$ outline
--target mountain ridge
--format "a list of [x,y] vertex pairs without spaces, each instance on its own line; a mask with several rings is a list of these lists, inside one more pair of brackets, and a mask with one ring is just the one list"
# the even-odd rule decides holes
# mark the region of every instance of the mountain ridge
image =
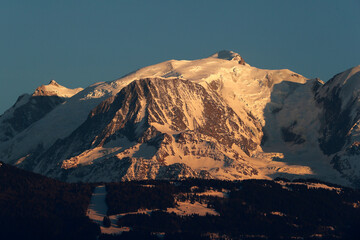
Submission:
[[[221,51],[207,58],[189,61],[171,60],[143,68],[114,81],[96,83],[67,99],[12,138],[0,143],[0,158],[17,166],[50,176],[70,181],[120,180],[170,178],[188,177],[232,179],[261,178],[269,179],[280,176],[308,176],[343,184],[356,185],[360,174],[357,162],[358,123],[360,118],[358,101],[360,88],[356,83],[360,76],[360,66],[351,68],[325,84],[319,79],[308,79],[289,70],[264,70],[249,66],[239,54],[229,51]],[[51,82],[50,86],[56,86],[57,82]],[[349,150],[353,154],[349,159]]]

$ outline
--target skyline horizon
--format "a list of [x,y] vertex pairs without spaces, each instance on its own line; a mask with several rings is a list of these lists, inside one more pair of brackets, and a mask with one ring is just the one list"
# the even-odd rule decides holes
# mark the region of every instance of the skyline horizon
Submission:
[[76,1],[35,0],[33,1],[17,0],[0,3],[0,28],[2,32],[0,47],[2,54],[0,58],[0,115],[10,108],[21,94],[33,92],[38,86],[45,84],[53,79],[69,88],[84,87],[97,82],[115,80],[132,71],[172,59],[181,60],[191,60],[205,58],[216,52],[225,49],[238,53],[252,66],[263,69],[289,69],[310,79],[317,78],[326,81],[338,73],[360,64],[360,28],[359,1],[355,0],[338,1],[334,0],[304,1],[298,2],[279,0],[270,1],[258,0],[249,2],[232,0],[221,2],[215,0],[170,2],[157,0],[150,2],[141,0],[133,1],[120,1],[110,0],[105,3],[96,0]]

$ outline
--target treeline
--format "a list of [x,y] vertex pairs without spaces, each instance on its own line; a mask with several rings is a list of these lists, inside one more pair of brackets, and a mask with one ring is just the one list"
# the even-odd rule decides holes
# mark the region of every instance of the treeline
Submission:
[[[194,194],[206,191],[210,189],[217,190],[227,189],[232,190],[239,186],[239,182],[213,180],[191,179],[181,181],[146,180],[138,181],[125,182],[111,183],[107,183],[106,186],[107,192],[106,201],[108,208],[108,215],[112,215],[130,212],[134,212],[140,209],[157,209],[164,210],[167,208],[175,207],[176,203],[175,198],[185,200],[200,201],[206,198],[204,195],[201,200]],[[187,193],[194,193],[191,195],[185,194]]]
[[216,238],[213,237],[215,236],[209,236],[205,234],[189,233],[180,232],[172,233],[165,233],[167,234],[159,233],[148,232],[136,231],[128,231],[130,232],[125,232],[120,235],[114,235],[104,234],[100,235],[99,240],[211,240],[209,239],[215,240],[213,239],[220,240],[231,240],[228,238],[224,238],[216,236]]
[[99,232],[99,227],[88,219],[86,213],[91,197],[94,186],[89,184],[73,184],[65,183],[36,174],[25,171],[2,163],[0,171],[0,239],[95,239]]
[[[329,186],[341,188],[341,190],[314,189],[308,188],[307,183],[323,183],[316,180],[297,180],[292,182],[286,179],[276,179],[283,181],[282,185],[275,181],[260,180],[229,181],[189,179],[182,181],[137,181],[106,184],[107,193],[108,215],[121,213],[134,212],[140,209],[152,209],[151,214],[129,214],[119,218],[117,223],[119,227],[130,227],[131,231],[118,235],[101,234],[99,239],[213,239],[308,239],[336,239],[353,239],[360,235],[360,191],[324,183]],[[64,183],[2,164],[0,171],[0,239],[96,239],[100,233],[99,226],[86,218],[86,212],[95,185],[79,183],[73,184]],[[217,211],[219,215],[197,216],[199,215],[182,216],[166,212],[166,209],[176,207],[177,201],[202,202]],[[226,191],[226,197],[205,196],[200,194],[209,190]]]
[[[164,209],[174,207],[176,203],[175,198],[180,198],[183,200],[189,200],[195,198],[200,201],[200,199],[193,195],[188,195],[185,193],[192,193],[194,194],[206,191],[210,189],[222,191],[222,189],[233,190],[239,186],[239,181],[226,181],[214,180],[192,179],[180,181],[147,180],[112,183],[106,183],[107,194],[106,198],[106,202],[108,206],[108,215],[113,215],[121,213],[133,212],[142,209]],[[204,195],[203,199],[206,198]]]
[[108,215],[112,215],[129,212],[134,212],[140,209],[161,209],[165,210],[166,208],[175,207],[176,201],[175,203],[174,195],[179,192],[179,189],[169,182],[163,181],[157,181],[159,182],[151,181],[147,182],[139,181],[134,182],[130,182],[110,183],[106,184],[107,194],[106,198],[106,202],[108,207]]
[[230,191],[229,198],[223,199],[218,199],[209,204],[219,213],[222,220],[227,223],[224,227],[224,230],[232,233],[232,236],[258,234],[267,236],[275,239],[280,238],[300,237],[305,238],[311,238],[311,236],[321,236],[330,238],[351,239],[351,236],[359,235],[360,208],[354,208],[353,203],[360,200],[359,191],[345,188],[340,192],[321,189],[308,189],[306,185],[290,184],[285,188],[276,182],[261,180],[246,180],[241,183],[241,188],[235,191]]
[[[156,233],[164,233],[163,239],[192,239],[209,239],[211,235],[221,239],[291,239],[295,238],[304,239],[317,239],[320,235],[322,239],[354,239],[354,236],[360,236],[360,194],[359,190],[341,187],[341,191],[329,190],[320,188],[314,189],[298,183],[324,183],[316,180],[298,180],[294,182],[284,179],[288,183],[285,187],[276,182],[265,180],[248,180],[233,182],[213,180],[191,180],[171,182],[140,182],[122,183],[121,194],[117,195],[118,203],[123,204],[140,199],[158,199],[164,196],[169,200],[171,194],[175,199],[205,202],[210,207],[216,210],[221,215],[217,216],[210,215],[202,216],[195,215],[183,216],[158,210],[154,211],[150,214],[129,214],[118,219],[118,225],[129,227],[133,230],[125,235],[113,236],[102,235],[102,239],[137,239],[136,236],[149,236],[142,239],[151,239],[159,237]],[[210,189],[219,191],[228,190],[228,197],[224,198],[204,196],[196,193],[204,192]],[[110,191],[116,192],[121,184],[115,184]],[[146,208],[151,209],[162,209],[150,203]],[[166,185],[163,192],[156,190],[158,186]],[[138,205],[134,204],[131,211],[124,210],[124,212],[136,211]],[[150,184],[154,187],[142,187]],[[126,198],[126,201],[121,200],[122,196]],[[163,209],[168,206],[164,203]],[[125,185],[132,190],[126,188]]]

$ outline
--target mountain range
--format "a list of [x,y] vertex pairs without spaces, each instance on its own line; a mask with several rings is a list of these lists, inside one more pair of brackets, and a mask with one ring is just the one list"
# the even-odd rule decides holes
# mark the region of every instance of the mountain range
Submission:
[[224,50],[203,59],[188,61],[171,60],[140,69],[114,81],[96,83],[86,88],[69,89],[52,80],[49,84],[38,87],[33,94],[25,94],[19,97],[15,104],[0,117],[0,160],[24,169],[69,182],[83,181],[88,182],[157,179],[172,179],[195,178],[236,180],[253,178],[272,179],[277,177],[294,178],[316,178],[326,181],[360,188],[360,66],[354,67],[336,75],[325,83],[318,79],[310,79],[289,70],[266,70],[250,66],[239,54]]

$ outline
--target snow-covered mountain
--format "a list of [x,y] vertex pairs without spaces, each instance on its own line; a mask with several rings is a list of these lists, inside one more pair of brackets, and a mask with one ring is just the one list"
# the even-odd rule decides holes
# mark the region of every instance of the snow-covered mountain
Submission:
[[52,80],[48,85],[43,85],[38,87],[32,95],[26,94],[21,95],[13,106],[2,115],[0,117],[0,143],[6,142],[13,138],[19,133],[26,129],[31,125],[45,116],[49,112],[57,106],[62,103],[68,98],[83,90],[82,88],[70,89],[59,85],[56,81]]
[[[358,146],[359,95],[360,87],[359,66],[336,76],[326,84],[316,79],[310,80],[289,70],[265,70],[249,66],[239,54],[229,51],[221,51],[207,58],[190,61],[171,60],[137,70],[115,81],[96,83],[84,89],[67,90],[54,82],[38,88],[32,97],[55,97],[61,100],[55,104],[49,100],[45,101],[52,106],[33,119],[22,122],[14,113],[18,107],[31,100],[19,98],[18,102],[1,117],[1,128],[0,157],[3,161],[30,170],[67,181],[106,181],[140,179],[174,179],[190,177],[232,179],[288,177],[295,178],[303,176],[320,178],[324,180],[345,184],[357,184],[360,171],[356,164]],[[18,121],[23,127],[19,130],[14,131],[13,123]]]
[[340,172],[342,176],[349,180],[360,187],[360,65],[336,75],[323,86],[318,92],[315,99],[322,108],[320,135],[319,141],[320,146],[324,153],[331,157],[331,165]]

